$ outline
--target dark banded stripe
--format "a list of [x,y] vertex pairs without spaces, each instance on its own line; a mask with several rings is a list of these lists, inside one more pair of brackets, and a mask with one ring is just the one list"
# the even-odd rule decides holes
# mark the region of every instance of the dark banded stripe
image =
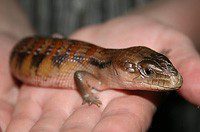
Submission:
[[35,47],[34,42],[35,44],[35,40],[32,38],[28,38],[23,40],[16,46],[16,48],[13,52],[11,56],[11,60],[15,55],[17,59],[17,61],[16,68],[21,69],[21,67],[23,63],[27,56],[28,57],[31,53],[31,49],[32,51]]
[[41,50],[42,46],[46,43],[46,39],[44,38],[39,38],[38,41],[35,42],[35,46],[36,45],[33,51],[32,52],[33,56],[32,57],[31,66],[30,64],[31,67],[29,68],[35,68],[36,69],[36,73],[39,66],[42,61],[46,56],[46,54],[45,54],[47,51],[48,47],[45,49],[45,52],[45,53],[42,52],[44,52],[44,51]]
[[26,52],[22,52],[18,53],[17,57],[17,61],[16,68],[21,69],[21,67],[25,59],[29,54]]
[[101,69],[105,68],[111,65],[112,61],[110,60],[106,61],[102,61],[98,59],[94,58],[90,58],[89,61],[90,64],[95,66]]
[[[60,65],[66,61],[68,60],[66,59],[68,59],[71,52],[71,48],[72,44],[69,44],[67,40],[64,40],[63,39],[62,44],[57,50],[57,51],[52,58],[52,62],[53,66],[60,67]],[[59,53],[58,50],[61,50]]]
[[40,64],[46,56],[45,54],[37,54],[39,55],[34,55],[32,58],[31,67],[37,68],[35,69],[37,70]]

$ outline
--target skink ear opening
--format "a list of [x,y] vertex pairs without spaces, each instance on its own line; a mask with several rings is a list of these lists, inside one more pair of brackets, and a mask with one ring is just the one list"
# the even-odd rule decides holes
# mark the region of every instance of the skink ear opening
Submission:
[[136,69],[135,71],[135,64],[129,61],[125,61],[123,65],[123,66],[127,72],[131,73],[135,73]]

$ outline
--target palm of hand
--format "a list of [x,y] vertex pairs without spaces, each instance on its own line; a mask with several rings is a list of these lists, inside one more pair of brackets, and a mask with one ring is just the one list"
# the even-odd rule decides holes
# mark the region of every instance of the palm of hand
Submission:
[[[17,102],[14,108],[13,116],[8,127],[8,131],[13,131],[17,129],[21,131],[37,131],[41,130],[46,131],[89,131],[93,130],[100,131],[106,130],[119,131],[129,131],[134,130],[136,131],[147,130],[150,124],[152,116],[156,109],[156,103],[159,99],[156,94],[146,92],[136,93],[134,92],[128,93],[112,90],[105,91],[98,94],[103,104],[100,109],[95,106],[79,105],[83,102],[77,91],[73,90],[48,89],[38,88],[34,88],[29,86],[23,85],[20,90]],[[89,27],[78,32],[70,37],[98,44],[104,47],[110,47],[119,48],[139,45],[143,45],[159,51],[166,50],[170,50],[170,53],[167,55],[182,74],[184,79],[184,84],[180,91],[186,98],[196,104],[200,104],[198,94],[200,90],[196,89],[198,84],[198,77],[200,73],[200,68],[197,67],[199,62],[199,56],[188,38],[178,32],[151,20],[144,18],[134,17],[136,18],[120,18],[102,25]]]

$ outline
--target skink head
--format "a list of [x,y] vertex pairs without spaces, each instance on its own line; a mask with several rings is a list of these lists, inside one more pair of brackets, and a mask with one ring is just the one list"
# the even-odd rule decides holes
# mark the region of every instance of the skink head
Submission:
[[121,51],[121,52],[115,60],[115,66],[119,76],[120,80],[122,80],[124,86],[129,88],[134,87],[142,89],[155,90],[174,90],[180,88],[182,84],[183,79],[179,73],[175,68],[167,57],[148,48],[139,46],[140,47],[135,47],[126,49]]

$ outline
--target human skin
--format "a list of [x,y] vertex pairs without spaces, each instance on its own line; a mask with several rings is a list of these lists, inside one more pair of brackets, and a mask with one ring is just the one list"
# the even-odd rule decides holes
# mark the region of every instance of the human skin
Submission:
[[[9,69],[9,55],[12,48],[18,40],[19,40],[25,36],[27,36],[33,34],[34,32],[26,18],[24,14],[19,7],[16,1],[14,0],[0,0],[0,47],[1,45],[0,52],[0,81],[1,79],[0,86],[0,132],[1,132],[1,128],[4,131],[8,125],[13,111],[14,106],[15,106],[19,90],[20,89],[14,88],[14,84],[15,84],[10,74]],[[16,15],[13,14],[18,14]]]
[[[0,30],[3,32],[0,35],[0,44],[5,48],[1,48],[0,69],[1,88],[0,91],[0,126],[4,131],[7,127],[7,132],[13,132],[17,130],[21,132],[33,131],[71,131],[114,131],[146,131],[149,127],[151,123],[152,117],[156,110],[157,106],[162,98],[158,93],[148,92],[126,92],[111,90],[103,91],[98,94],[103,104],[100,108],[95,106],[81,105],[82,99],[76,90],[67,90],[39,88],[23,85],[18,89],[14,88],[14,83],[9,73],[8,59],[9,53],[14,43],[23,37],[33,33],[29,25],[25,19],[22,17],[16,21],[27,23],[25,29],[17,25],[10,23],[10,24],[19,28],[12,30],[7,26],[1,26],[2,22],[0,24]],[[185,98],[193,104],[200,105],[200,67],[200,59],[196,49],[192,41],[196,43],[200,41],[196,35],[200,30],[199,25],[194,26],[200,18],[197,13],[196,17],[192,12],[186,11],[188,17],[191,13],[196,21],[184,21],[185,23],[175,16],[181,14],[170,13],[171,10],[177,10],[177,4],[184,13],[184,7],[195,9],[193,6],[199,6],[199,3],[189,5],[191,0],[181,2],[181,8],[178,0],[175,3],[171,1],[164,3],[155,4],[148,8],[138,10],[126,16],[116,18],[105,23],[84,28],[71,35],[70,38],[87,41],[104,47],[117,48],[128,47],[138,45],[143,45],[151,48],[157,51],[170,50],[167,55],[182,75],[184,80],[183,86],[178,92]],[[173,22],[169,21],[170,14],[175,18]],[[3,21],[9,22],[5,15]],[[19,10],[16,6],[13,10]],[[162,11],[164,7],[168,10]],[[161,11],[154,11],[159,9],[159,6]],[[2,0],[3,4],[7,1]],[[18,14],[23,14],[19,11]],[[24,31],[19,30],[24,29]]]

